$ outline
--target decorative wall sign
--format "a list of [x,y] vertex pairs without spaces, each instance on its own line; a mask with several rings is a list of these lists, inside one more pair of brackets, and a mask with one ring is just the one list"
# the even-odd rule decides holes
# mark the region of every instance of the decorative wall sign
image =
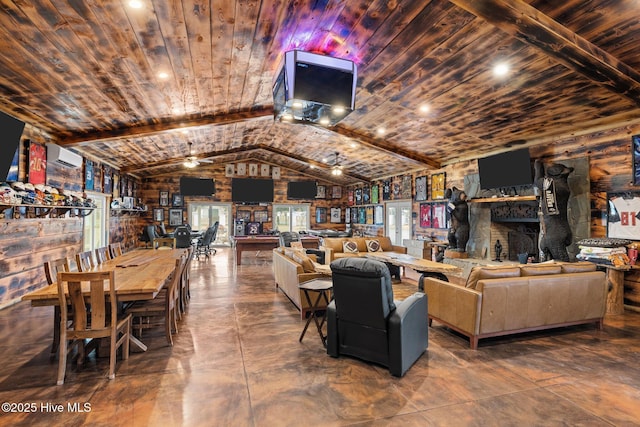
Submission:
[[261,164],[260,169],[260,175],[263,177],[269,177],[270,175],[270,166],[267,164]]
[[402,186],[401,177],[394,177],[392,181],[392,186],[391,190],[393,199],[399,199],[401,198],[402,190]]
[[28,178],[28,182],[35,185],[40,184],[45,184],[46,178],[46,167],[47,163],[46,158],[46,150],[44,146],[38,143],[30,142],[29,147],[29,159]]
[[361,224],[365,224],[366,222],[366,214],[365,207],[359,207],[358,210],[358,223]]
[[90,159],[85,159],[85,190],[88,191],[93,191],[94,185],[94,178],[93,169],[94,165],[93,161],[89,160]]
[[352,206],[355,204],[354,195],[354,190],[353,188],[349,188],[347,192],[347,201],[348,205]]
[[371,202],[372,204],[376,204],[379,203],[379,185],[376,184],[371,186]]
[[330,222],[333,223],[341,223],[341,209],[337,207],[332,207],[330,210]]
[[258,174],[258,164],[254,163],[252,163],[248,165],[249,176],[257,176]]
[[169,225],[172,226],[178,226],[182,224],[183,222],[183,213],[182,209],[169,209]]
[[153,211],[153,217],[154,221],[156,221],[160,222],[164,221],[164,209],[162,208],[154,208]]
[[111,194],[113,189],[112,185],[112,181],[113,169],[109,166],[105,165],[103,169],[104,174],[103,175],[103,192],[107,194]]
[[233,164],[226,164],[225,167],[225,176],[228,177],[233,177],[234,175],[235,169],[235,165]]
[[412,197],[412,176],[410,175],[405,175],[402,177],[401,184],[401,193],[400,197],[403,199],[411,199]]
[[431,204],[427,203],[420,203],[420,228],[432,228],[432,208]]
[[374,209],[374,224],[379,225],[385,224],[384,223],[384,209],[383,205],[376,205]]
[[99,163],[94,163],[94,180],[93,191],[98,192],[102,192],[102,165]]
[[436,200],[439,199],[444,199],[446,181],[445,176],[445,172],[440,173],[431,175],[431,191],[432,199]]
[[275,166],[271,168],[272,175],[272,179],[280,179],[281,175],[280,167],[275,167]]
[[367,204],[371,203],[370,190],[370,186],[368,185],[364,185],[362,189],[362,202],[363,204]]
[[362,188],[356,188],[354,193],[355,195],[355,203],[356,205],[360,205],[363,203],[362,194]]
[[238,163],[236,166],[236,172],[238,176],[245,176],[247,172],[247,167],[246,163]]
[[366,224],[370,224],[370,225],[374,224],[374,207],[372,206],[366,206],[365,210],[366,220]]
[[317,191],[316,198],[319,199],[325,199],[326,195],[326,187],[322,185],[318,185],[317,187]]
[[415,201],[423,201],[427,200],[427,176],[416,177],[416,181],[415,188],[416,188]]
[[348,207],[346,208],[345,209],[345,223],[348,224],[351,222],[351,209],[352,208]]
[[640,135],[633,135],[632,138],[633,167],[633,185],[640,185]]
[[382,186],[382,196],[383,200],[391,200],[391,181],[389,180],[384,180]]
[[168,206],[169,204],[169,192],[167,191],[160,191],[159,194],[159,202],[160,206]]
[[359,214],[359,210],[357,207],[353,207],[352,209],[351,207],[351,223],[357,224],[358,222]]

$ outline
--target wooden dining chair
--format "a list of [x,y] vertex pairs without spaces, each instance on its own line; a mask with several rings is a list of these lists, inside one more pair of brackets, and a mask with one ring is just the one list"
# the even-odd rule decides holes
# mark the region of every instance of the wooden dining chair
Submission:
[[165,237],[158,237],[160,238],[155,238],[153,241],[153,248],[156,249],[172,249],[176,248],[176,240],[175,238]]
[[[118,348],[122,347],[122,359],[128,359],[129,353],[129,340],[131,332],[131,314],[118,316],[118,303],[115,288],[115,274],[113,270],[103,272],[59,272],[57,280],[59,303],[61,310],[61,318],[66,320],[68,312],[67,303],[72,308],[73,326],[69,328],[67,322],[61,321],[59,326],[61,339],[60,343],[57,385],[63,385],[66,373],[67,355],[74,347],[78,346],[79,364],[83,361],[85,354],[85,340],[94,340],[110,338],[110,360],[108,378],[112,380],[115,376],[116,355]],[[89,296],[83,294],[83,287],[84,283],[88,283]],[[90,317],[87,307],[86,297],[91,303]],[[105,288],[105,282],[108,282],[108,292]]]
[[106,261],[111,259],[111,254],[108,247],[106,246],[95,249],[96,260],[97,264],[101,264],[105,262]]
[[179,299],[180,301],[180,311],[185,314],[190,297],[190,271],[191,263],[195,253],[194,247],[189,247],[185,265],[183,271],[180,283]]
[[139,338],[142,334],[142,330],[150,328],[164,326],[167,341],[172,347],[173,343],[172,334],[174,330],[177,334],[177,323],[179,306],[178,297],[178,286],[182,276],[182,272],[186,263],[186,257],[182,256],[176,260],[174,271],[164,291],[159,293],[153,300],[137,301],[126,309],[126,313],[130,314],[133,318],[132,325],[132,330]]
[[87,251],[76,254],[76,260],[77,268],[79,272],[87,272],[96,265],[94,261],[93,256],[91,251]]
[[109,251],[111,255],[111,259],[115,258],[122,255],[123,253],[120,241],[109,245]]
[[[70,272],[70,263],[67,257],[48,261],[44,263],[45,276],[48,284],[53,285],[57,280],[57,276],[58,272]],[[59,327],[61,316],[59,305],[54,307],[54,329],[53,340],[51,349],[50,358],[54,359],[58,351],[60,339],[60,329]]]

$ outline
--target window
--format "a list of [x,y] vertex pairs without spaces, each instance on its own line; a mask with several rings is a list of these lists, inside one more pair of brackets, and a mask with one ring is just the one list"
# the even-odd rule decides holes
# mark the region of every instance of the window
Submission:
[[106,219],[107,215],[106,208],[106,198],[104,195],[97,193],[89,193],[88,197],[92,199],[96,205],[96,209],[91,213],[84,217],[83,232],[83,251],[92,251],[100,247],[107,246],[108,242],[108,229]]
[[229,244],[229,232],[232,228],[231,221],[231,204],[225,203],[210,203],[206,204],[194,203],[189,203],[189,223],[193,230],[203,231],[212,225],[217,221],[219,222],[216,238],[213,244]]
[[289,231],[299,232],[308,230],[310,227],[310,205],[308,204],[273,204],[273,214],[274,228],[280,232]]

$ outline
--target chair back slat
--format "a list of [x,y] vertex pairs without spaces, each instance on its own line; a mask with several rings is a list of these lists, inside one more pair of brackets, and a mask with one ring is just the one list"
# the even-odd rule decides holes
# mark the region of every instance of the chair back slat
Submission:
[[58,259],[45,262],[44,266],[46,279],[49,285],[54,284],[57,280],[57,276],[58,272],[70,272],[70,266],[69,261],[66,257],[64,258]]
[[91,251],[87,251],[76,254],[76,259],[77,267],[79,272],[88,272],[91,268],[95,266],[92,253]]

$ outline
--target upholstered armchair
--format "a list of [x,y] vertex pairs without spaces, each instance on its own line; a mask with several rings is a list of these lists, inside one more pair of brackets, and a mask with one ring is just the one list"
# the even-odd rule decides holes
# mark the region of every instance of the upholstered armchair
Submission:
[[393,292],[389,270],[385,263],[364,258],[352,257],[339,259],[331,263],[334,299],[328,307],[327,314],[327,353],[332,356],[348,355],[388,367],[392,375],[402,377],[428,347],[427,296],[423,293],[415,293],[401,302],[393,300]]

